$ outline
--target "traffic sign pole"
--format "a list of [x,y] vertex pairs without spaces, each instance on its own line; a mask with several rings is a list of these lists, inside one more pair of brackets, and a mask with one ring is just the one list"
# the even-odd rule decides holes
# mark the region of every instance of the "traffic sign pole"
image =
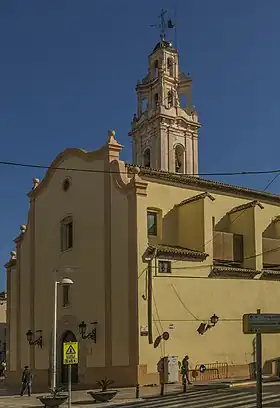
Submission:
[[[256,334],[256,395],[256,404],[257,408],[262,408],[262,340],[261,333],[259,330]],[[260,309],[258,309],[256,314],[260,314]]]
[[71,408],[71,384],[72,380],[71,376],[72,372],[72,366],[70,363],[68,366],[68,408]]

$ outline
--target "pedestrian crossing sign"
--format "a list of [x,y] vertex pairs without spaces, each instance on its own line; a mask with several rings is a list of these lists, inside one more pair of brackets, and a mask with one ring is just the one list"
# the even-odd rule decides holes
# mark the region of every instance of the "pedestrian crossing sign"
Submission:
[[63,364],[67,365],[78,364],[78,342],[67,342],[63,343]]

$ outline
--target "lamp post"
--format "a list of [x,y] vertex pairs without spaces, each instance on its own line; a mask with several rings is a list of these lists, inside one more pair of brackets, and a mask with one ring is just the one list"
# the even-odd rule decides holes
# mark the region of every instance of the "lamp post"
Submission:
[[58,285],[67,286],[69,286],[73,284],[72,280],[68,278],[64,278],[60,281],[55,280],[54,293],[54,305],[53,326],[53,332],[52,363],[52,370],[51,385],[51,389],[54,391],[56,388],[56,382],[57,360],[57,303]]
[[213,326],[214,326],[218,323],[219,319],[219,318],[215,313],[211,316],[210,321]]
[[[40,347],[41,349],[43,346],[43,341],[42,334],[42,330],[38,330],[34,333],[29,329],[26,334],[27,340],[30,346],[36,346],[36,345]],[[40,333],[39,337],[36,339],[32,339],[35,337],[36,333]]]

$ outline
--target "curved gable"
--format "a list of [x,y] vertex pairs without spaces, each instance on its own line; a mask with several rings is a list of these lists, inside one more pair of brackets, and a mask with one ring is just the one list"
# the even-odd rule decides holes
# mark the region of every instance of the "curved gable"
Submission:
[[106,145],[101,148],[97,150],[93,151],[88,151],[78,148],[68,148],[59,154],[51,164],[46,173],[43,179],[36,188],[28,193],[28,198],[33,199],[40,195],[44,189],[48,186],[57,168],[66,160],[70,158],[75,157],[80,158],[85,161],[92,161],[104,158],[108,150]]

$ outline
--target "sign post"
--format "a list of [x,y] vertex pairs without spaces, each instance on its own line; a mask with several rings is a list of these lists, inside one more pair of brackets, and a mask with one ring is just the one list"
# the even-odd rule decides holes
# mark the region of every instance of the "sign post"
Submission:
[[260,309],[258,309],[256,314],[243,314],[243,334],[256,334],[256,389],[257,395],[256,400],[257,404],[257,408],[262,408],[262,337],[262,333],[272,334],[273,333],[280,333],[280,314],[261,314]]
[[[258,408],[262,408],[262,337],[261,332],[259,329],[256,334],[256,395],[256,407]],[[258,309],[256,314],[260,314],[260,309]]]
[[72,378],[72,364],[78,364],[78,342],[66,342],[68,343],[63,343],[63,363],[68,366],[68,407],[71,408],[71,396],[72,390],[71,392]]
[[71,374],[72,369],[71,371],[72,366],[70,363],[68,366],[68,408],[71,408],[71,396],[72,396],[71,390],[71,386],[72,378],[71,376],[72,372]]

